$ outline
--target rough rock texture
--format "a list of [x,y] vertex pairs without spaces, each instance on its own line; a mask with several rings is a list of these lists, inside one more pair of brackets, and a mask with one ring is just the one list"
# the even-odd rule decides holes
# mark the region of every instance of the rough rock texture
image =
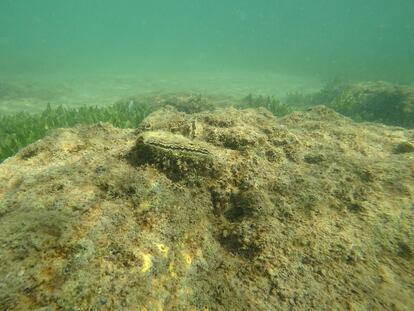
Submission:
[[186,114],[167,107],[152,114],[135,130],[120,130],[106,124],[58,130],[48,137],[29,146],[0,165],[0,303],[2,310],[198,310],[414,310],[414,305],[414,227],[414,131],[371,124],[357,124],[323,106],[277,119],[264,109],[238,111],[230,108],[209,112]]

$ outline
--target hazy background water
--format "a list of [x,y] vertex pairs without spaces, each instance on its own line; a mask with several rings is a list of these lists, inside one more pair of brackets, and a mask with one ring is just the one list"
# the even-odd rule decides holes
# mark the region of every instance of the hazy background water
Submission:
[[[210,84],[210,88],[250,90],[272,92],[272,85],[287,83],[297,88],[315,87],[314,81],[319,81],[339,75],[351,79],[384,80],[410,84],[414,79],[414,1],[408,0],[184,0],[0,0],[0,76],[5,79],[17,76],[28,76],[39,81],[43,77],[65,77],[103,75],[107,77],[126,76],[138,78],[133,87],[152,88],[175,87],[185,89],[186,85],[203,90],[202,85]],[[123,88],[120,82],[116,88]],[[82,82],[80,86],[88,85]]]

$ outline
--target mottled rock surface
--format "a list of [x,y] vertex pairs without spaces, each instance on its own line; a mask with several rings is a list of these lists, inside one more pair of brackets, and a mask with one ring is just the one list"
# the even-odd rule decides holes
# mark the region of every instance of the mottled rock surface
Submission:
[[322,106],[277,119],[264,109],[237,110],[232,108],[188,114],[166,107],[152,114],[135,130],[120,130],[106,124],[57,130],[48,137],[29,146],[0,165],[0,310],[258,310],[414,310],[414,263],[414,153],[411,147],[414,142],[414,131],[373,124],[358,124]]

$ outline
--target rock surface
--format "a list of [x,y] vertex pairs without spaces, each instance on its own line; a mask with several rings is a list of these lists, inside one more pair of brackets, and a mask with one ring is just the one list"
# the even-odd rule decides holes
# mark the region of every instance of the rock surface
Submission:
[[58,130],[46,138],[31,145],[0,165],[0,306],[5,310],[281,310],[354,310],[377,309],[414,310],[412,291],[414,287],[414,153],[411,147],[414,142],[414,131],[371,124],[357,124],[327,108],[319,107],[277,119],[264,109],[237,110],[232,108],[188,114],[166,107],[152,114],[135,130],[120,130],[107,124]]

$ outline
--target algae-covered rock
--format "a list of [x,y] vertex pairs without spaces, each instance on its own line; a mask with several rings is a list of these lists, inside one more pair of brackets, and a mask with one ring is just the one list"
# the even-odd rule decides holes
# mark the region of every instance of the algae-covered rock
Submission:
[[413,260],[414,238],[414,155],[410,148],[414,141],[414,131],[372,124],[358,124],[323,106],[277,118],[264,109],[237,110],[230,108],[187,114],[168,106],[150,114],[136,130],[117,129],[106,123],[59,130],[23,150],[0,165],[0,304],[4,310],[252,310],[414,309],[412,290],[414,283]]
[[414,128],[414,89],[412,86],[398,85],[380,81],[374,82],[347,82],[334,80],[326,85],[320,92],[312,96],[311,102],[318,104],[324,104],[347,116],[359,121],[365,121],[378,122],[390,125]]

